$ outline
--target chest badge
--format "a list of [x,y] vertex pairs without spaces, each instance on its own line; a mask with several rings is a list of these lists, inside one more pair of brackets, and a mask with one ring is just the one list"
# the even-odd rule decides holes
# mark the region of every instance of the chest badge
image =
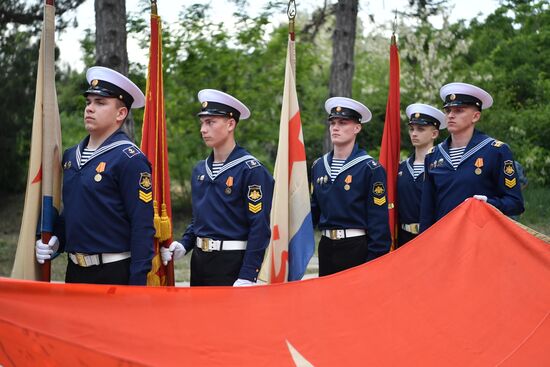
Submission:
[[480,157],[478,158],[477,158],[474,164],[476,168],[474,171],[474,172],[476,175],[480,175],[482,172],[482,168],[484,164],[483,160],[484,159]]
[[325,185],[328,181],[328,177],[326,174],[323,178],[323,182]]
[[100,182],[102,180],[102,176],[101,173],[105,171],[106,166],[106,162],[100,162],[96,168],[96,176],[95,174],[94,179],[96,182]]
[[352,175],[349,175],[345,178],[344,182],[347,184],[344,185],[344,189],[347,191],[351,190],[350,189],[350,184],[352,181]]
[[63,165],[64,169],[66,170],[70,168],[71,166],[71,161],[66,161]]
[[226,181],[226,187],[224,191],[226,195],[230,195],[232,193],[232,189],[233,183],[234,180],[232,176],[229,176]]

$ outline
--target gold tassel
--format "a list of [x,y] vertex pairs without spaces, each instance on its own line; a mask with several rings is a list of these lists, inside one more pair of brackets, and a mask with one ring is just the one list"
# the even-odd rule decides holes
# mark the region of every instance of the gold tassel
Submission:
[[166,205],[164,202],[162,205],[162,213],[160,219],[160,225],[161,231],[160,242],[168,240],[171,236],[172,231],[171,228],[171,223],[170,219],[167,214],[167,210]]
[[155,238],[159,238],[160,239],[162,234],[161,231],[161,219],[158,212],[158,208],[157,201],[155,200],[153,201],[154,213],[154,222],[155,234]]

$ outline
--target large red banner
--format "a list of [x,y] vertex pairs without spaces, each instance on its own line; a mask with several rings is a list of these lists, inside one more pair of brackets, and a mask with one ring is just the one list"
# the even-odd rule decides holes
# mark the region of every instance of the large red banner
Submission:
[[[327,277],[280,284],[240,288],[226,287],[199,287],[189,288],[54,284],[0,278],[0,364],[5,367],[18,366],[84,365],[95,366],[205,366],[216,365],[239,366],[358,366],[543,366],[550,365],[549,341],[550,335],[550,245],[528,233],[488,204],[470,199],[405,246],[361,266]],[[150,318],[152,310],[161,317]]]

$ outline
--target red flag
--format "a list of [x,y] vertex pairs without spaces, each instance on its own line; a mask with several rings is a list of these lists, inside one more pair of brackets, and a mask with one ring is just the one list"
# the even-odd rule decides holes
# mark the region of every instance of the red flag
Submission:
[[391,38],[390,53],[389,90],[387,104],[385,122],[381,145],[380,158],[380,162],[386,171],[387,177],[387,187],[389,218],[389,224],[392,240],[392,249],[395,248],[398,227],[396,202],[397,190],[397,175],[400,158],[400,72],[398,48],[397,49],[395,34]]
[[54,224],[60,209],[61,193],[61,130],[55,83],[55,11],[53,0],[46,0],[44,6],[44,18],[40,46],[37,76],[35,102],[27,185],[23,215],[15,260],[12,271],[12,277],[36,280],[40,279],[46,281],[50,281],[50,261],[46,261],[41,268],[41,274],[39,278],[39,268],[35,258],[34,247],[37,231],[41,233],[42,241],[47,243],[51,237]]
[[163,91],[161,21],[155,4],[152,4],[150,54],[146,90],[146,100],[142,133],[141,149],[148,158],[152,165],[154,216],[154,223],[156,232],[154,241],[155,255],[153,259],[152,268],[147,278],[147,285],[174,285],[174,275],[173,262],[169,263],[167,267],[162,266],[159,250],[159,246],[169,246],[172,240],[170,184],[168,162],[168,154],[166,136],[166,124]]

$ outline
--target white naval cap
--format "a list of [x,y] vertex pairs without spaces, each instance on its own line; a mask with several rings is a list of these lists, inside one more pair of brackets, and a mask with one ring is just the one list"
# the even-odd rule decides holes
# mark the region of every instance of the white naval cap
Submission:
[[366,123],[371,120],[372,115],[370,111],[366,106],[359,102],[350,98],[342,97],[332,97],[327,99],[325,103],[325,109],[328,114],[329,112],[329,120],[336,117],[355,120],[360,123]]
[[444,85],[440,90],[440,96],[444,103],[444,108],[454,106],[472,105],[477,107],[480,111],[483,109],[487,109],[491,107],[493,103],[493,99],[491,95],[484,90],[476,86],[470,84],[458,82],[454,82]]
[[244,104],[234,97],[218,90],[210,89],[204,89],[198,92],[198,98],[202,105],[201,112],[198,113],[198,116],[212,115],[232,117],[237,121],[247,119],[250,115],[250,110]]
[[409,119],[409,124],[426,125],[431,125],[441,130],[446,128],[447,126],[444,113],[438,109],[429,105],[425,104],[417,103],[409,105],[406,109],[406,114]]
[[139,108],[144,106],[145,102],[145,97],[141,90],[129,79],[125,76],[111,69],[100,66],[95,66],[88,69],[86,73],[87,80],[90,85],[88,89],[84,92],[84,95],[92,94],[119,99],[129,108]]

